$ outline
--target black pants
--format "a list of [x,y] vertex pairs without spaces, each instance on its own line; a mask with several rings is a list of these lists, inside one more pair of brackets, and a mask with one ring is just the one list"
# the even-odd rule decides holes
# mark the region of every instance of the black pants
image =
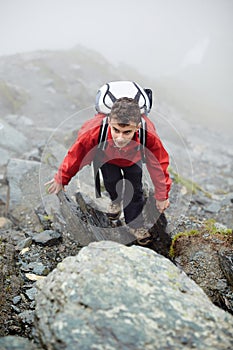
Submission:
[[144,200],[142,184],[142,163],[141,161],[129,167],[120,167],[113,164],[105,163],[101,168],[102,173],[105,187],[110,196],[111,200],[116,203],[123,201],[123,206],[125,221],[130,226],[136,228],[143,226],[143,222],[142,211],[144,203]]

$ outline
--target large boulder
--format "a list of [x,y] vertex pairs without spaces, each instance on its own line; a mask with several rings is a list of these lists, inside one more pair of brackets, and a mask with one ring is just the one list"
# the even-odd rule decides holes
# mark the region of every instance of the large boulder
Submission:
[[6,336],[1,338],[0,339],[0,349],[3,350],[42,350],[39,348],[29,340],[25,338],[21,337],[13,336]]
[[201,288],[190,279],[169,260],[149,249],[137,246],[127,247],[115,242],[103,241],[92,243],[88,246],[81,249],[80,253],[76,256],[66,258],[43,280],[37,282],[38,293],[36,297],[35,326],[42,345],[49,349],[65,349],[69,350],[78,349],[86,350],[95,349],[122,349],[127,350],[144,349],[148,350],[163,349],[225,349],[230,349],[233,345],[232,329],[233,325],[233,316],[213,305]]
[[39,179],[40,163],[35,161],[30,161],[18,159],[11,159],[7,166],[7,178],[9,189],[9,193],[7,207],[8,213],[13,219],[17,224],[22,224],[25,226],[34,226],[39,223],[38,219],[35,213],[35,209],[41,202],[41,197],[39,185]]
[[2,119],[0,119],[0,150],[1,154],[0,161],[0,166],[5,165],[10,158],[21,154],[29,150],[31,146],[31,142],[25,137],[23,133],[19,131],[15,128],[11,126],[6,122]]

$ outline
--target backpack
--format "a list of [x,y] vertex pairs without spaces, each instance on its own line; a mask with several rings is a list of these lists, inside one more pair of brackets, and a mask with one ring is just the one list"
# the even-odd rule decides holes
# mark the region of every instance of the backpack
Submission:
[[150,112],[152,105],[152,93],[151,89],[144,89],[134,82],[128,81],[113,81],[115,82],[110,82],[103,85],[98,91],[96,97],[95,108],[98,113],[109,114],[114,103],[118,99],[122,97],[126,97],[135,99],[138,103],[141,113],[146,115]]
[[[102,113],[106,115],[103,119],[100,128],[98,140],[98,144],[97,148],[103,151],[106,147],[108,128],[108,115],[111,111],[113,105],[116,100],[122,97],[126,97],[135,99],[138,103],[141,113],[146,115],[150,112],[152,105],[152,90],[150,89],[140,87],[137,83],[128,81],[117,81],[104,84],[98,91],[96,97],[95,108],[98,113]],[[145,157],[144,150],[146,143],[146,121],[142,116],[141,121],[141,127],[139,130],[139,134],[140,144],[138,150],[140,149],[142,154],[142,161],[145,162]],[[95,181],[95,188],[96,198],[101,197],[99,171],[100,165],[98,161],[96,156],[93,162]]]

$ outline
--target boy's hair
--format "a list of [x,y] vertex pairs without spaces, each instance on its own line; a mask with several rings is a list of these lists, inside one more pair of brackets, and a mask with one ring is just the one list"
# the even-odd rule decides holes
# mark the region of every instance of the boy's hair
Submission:
[[111,113],[109,115],[110,119],[112,117],[117,119],[119,125],[128,125],[132,122],[133,122],[137,125],[140,123],[141,119],[141,114],[140,109],[137,102],[134,99],[126,97],[123,97],[116,100],[111,109]]

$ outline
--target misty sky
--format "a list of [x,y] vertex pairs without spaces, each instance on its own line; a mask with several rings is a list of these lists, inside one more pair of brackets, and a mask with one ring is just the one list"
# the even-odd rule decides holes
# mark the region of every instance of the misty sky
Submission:
[[[196,91],[204,101],[200,105],[206,102],[207,113],[210,117],[215,110],[221,128],[223,117],[233,126],[233,43],[232,37],[233,31],[233,0],[86,0],[0,0],[0,56],[29,51],[44,49],[69,49],[79,44],[102,53],[110,62],[115,64],[123,62],[138,70],[142,74],[155,78],[177,78],[187,82],[192,85],[192,91]],[[187,102],[189,97],[182,99]],[[210,105],[212,110],[207,111]]]
[[[232,28],[233,0],[144,0],[140,1],[132,0],[40,0],[0,0],[0,55],[11,54],[19,52],[41,49],[71,48],[77,44],[81,44],[99,51],[108,59],[113,62],[124,62],[133,66],[143,73],[159,75],[170,74],[180,66],[191,63],[197,64],[205,50],[205,43],[213,37],[223,40],[232,37]],[[203,52],[195,54],[195,48],[203,47]]]

